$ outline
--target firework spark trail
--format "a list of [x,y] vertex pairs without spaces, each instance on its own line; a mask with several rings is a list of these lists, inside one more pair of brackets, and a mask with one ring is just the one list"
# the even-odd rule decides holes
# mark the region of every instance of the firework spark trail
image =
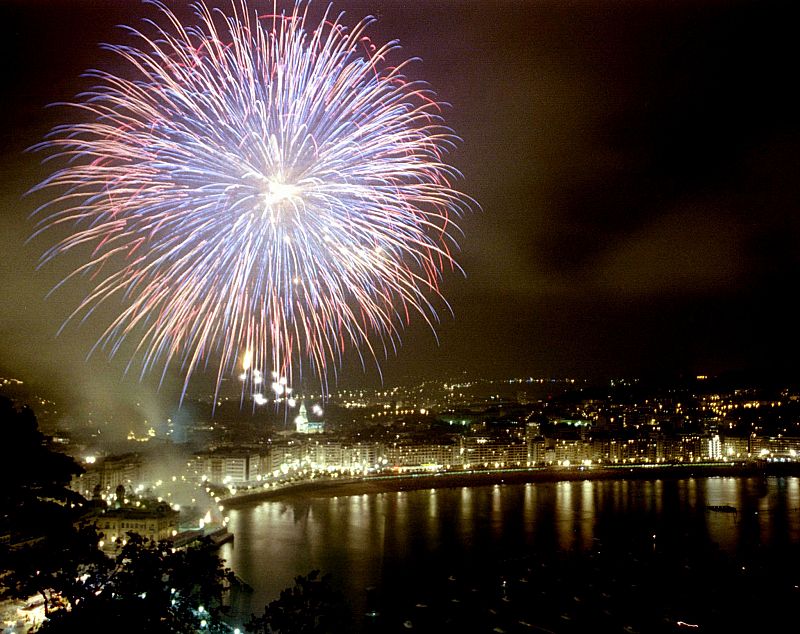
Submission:
[[236,371],[237,361],[247,350],[254,368],[291,378],[306,362],[326,390],[328,371],[336,371],[347,346],[375,360],[397,346],[401,329],[416,313],[433,326],[437,320],[434,302],[446,303],[437,290],[444,268],[453,268],[454,222],[472,203],[450,185],[458,175],[442,158],[457,139],[441,120],[440,105],[425,84],[405,78],[406,62],[392,67],[386,60],[399,47],[395,41],[377,48],[364,36],[370,17],[349,30],[327,10],[321,23],[308,26],[308,6],[297,2],[289,14],[258,15],[242,0],[235,1],[228,16],[201,3],[193,5],[196,23],[185,27],[164,4],[153,2],[162,20],[145,20],[147,32],[128,28],[137,45],[104,47],[128,63],[130,77],[90,71],[97,84],[71,105],[87,113],[90,121],[56,127],[38,147],[67,162],[34,189],[59,192],[41,208],[36,233],[70,223],[78,228],[44,253],[43,262],[87,244],[94,248],[86,263],[66,278],[91,272],[96,285],[69,318],[84,318],[111,297],[122,298],[122,307],[95,345],[114,355],[126,339],[133,339],[142,373],[178,362],[184,374],[184,393],[194,371],[218,358],[217,381]]

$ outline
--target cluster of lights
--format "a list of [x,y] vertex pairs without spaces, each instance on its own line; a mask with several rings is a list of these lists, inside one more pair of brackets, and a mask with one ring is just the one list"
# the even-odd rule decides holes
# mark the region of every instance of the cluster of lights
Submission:
[[[242,371],[238,378],[244,383],[250,381],[254,389],[252,394],[252,398],[256,405],[262,406],[268,403],[269,399],[265,395],[262,386],[266,380],[261,370],[252,367],[252,352],[249,350],[245,352],[242,361]],[[281,399],[285,399],[287,405],[292,408],[296,406],[296,400],[292,395],[293,390],[288,384],[288,379],[276,371],[271,372],[272,381],[270,386],[271,390],[275,397],[275,402],[278,403]]]

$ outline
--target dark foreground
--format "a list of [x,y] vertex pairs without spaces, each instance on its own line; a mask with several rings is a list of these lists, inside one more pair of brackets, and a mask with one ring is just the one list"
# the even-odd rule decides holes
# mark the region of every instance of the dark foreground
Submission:
[[723,633],[796,631],[800,624],[796,607],[800,597],[800,561],[797,550],[770,553],[754,552],[742,555],[725,554],[716,549],[659,544],[651,539],[627,544],[597,542],[590,552],[539,554],[520,560],[500,562],[491,574],[476,576],[438,576],[413,604],[392,607],[388,597],[375,597],[366,631],[407,632],[580,633],[587,632],[652,633],[685,632]]

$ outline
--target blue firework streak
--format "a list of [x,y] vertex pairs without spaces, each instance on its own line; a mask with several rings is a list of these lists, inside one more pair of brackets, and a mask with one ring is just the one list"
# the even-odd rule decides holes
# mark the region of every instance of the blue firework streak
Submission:
[[454,268],[453,220],[470,207],[469,199],[451,187],[457,173],[442,158],[456,139],[442,121],[440,104],[425,84],[406,78],[405,63],[389,65],[396,41],[377,47],[364,35],[371,17],[348,29],[328,10],[320,23],[309,24],[308,5],[296,3],[290,13],[257,14],[244,1],[232,4],[229,14],[195,3],[195,24],[185,27],[164,4],[153,2],[161,19],[146,22],[146,32],[129,28],[137,45],[105,47],[128,63],[126,76],[91,70],[97,84],[71,105],[89,114],[88,121],[56,127],[39,147],[67,162],[35,189],[55,189],[38,231],[67,223],[78,227],[44,254],[44,262],[87,243],[94,246],[91,257],[68,277],[92,271],[97,283],[70,318],[85,316],[111,297],[124,297],[122,307],[96,344],[114,354],[125,339],[133,339],[143,372],[179,362],[185,377],[184,390],[197,367],[217,359],[217,385],[246,356],[248,368],[291,378],[306,365],[326,387],[328,371],[337,367],[347,347],[374,359],[397,346],[401,329],[416,314],[433,326],[437,318],[434,303],[446,305],[438,290],[443,270]]

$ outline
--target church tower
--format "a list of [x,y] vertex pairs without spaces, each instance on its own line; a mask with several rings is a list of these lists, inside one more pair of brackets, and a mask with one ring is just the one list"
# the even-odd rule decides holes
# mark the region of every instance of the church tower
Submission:
[[296,433],[308,434],[308,423],[307,410],[304,401],[301,401],[298,416],[294,420],[296,427]]

